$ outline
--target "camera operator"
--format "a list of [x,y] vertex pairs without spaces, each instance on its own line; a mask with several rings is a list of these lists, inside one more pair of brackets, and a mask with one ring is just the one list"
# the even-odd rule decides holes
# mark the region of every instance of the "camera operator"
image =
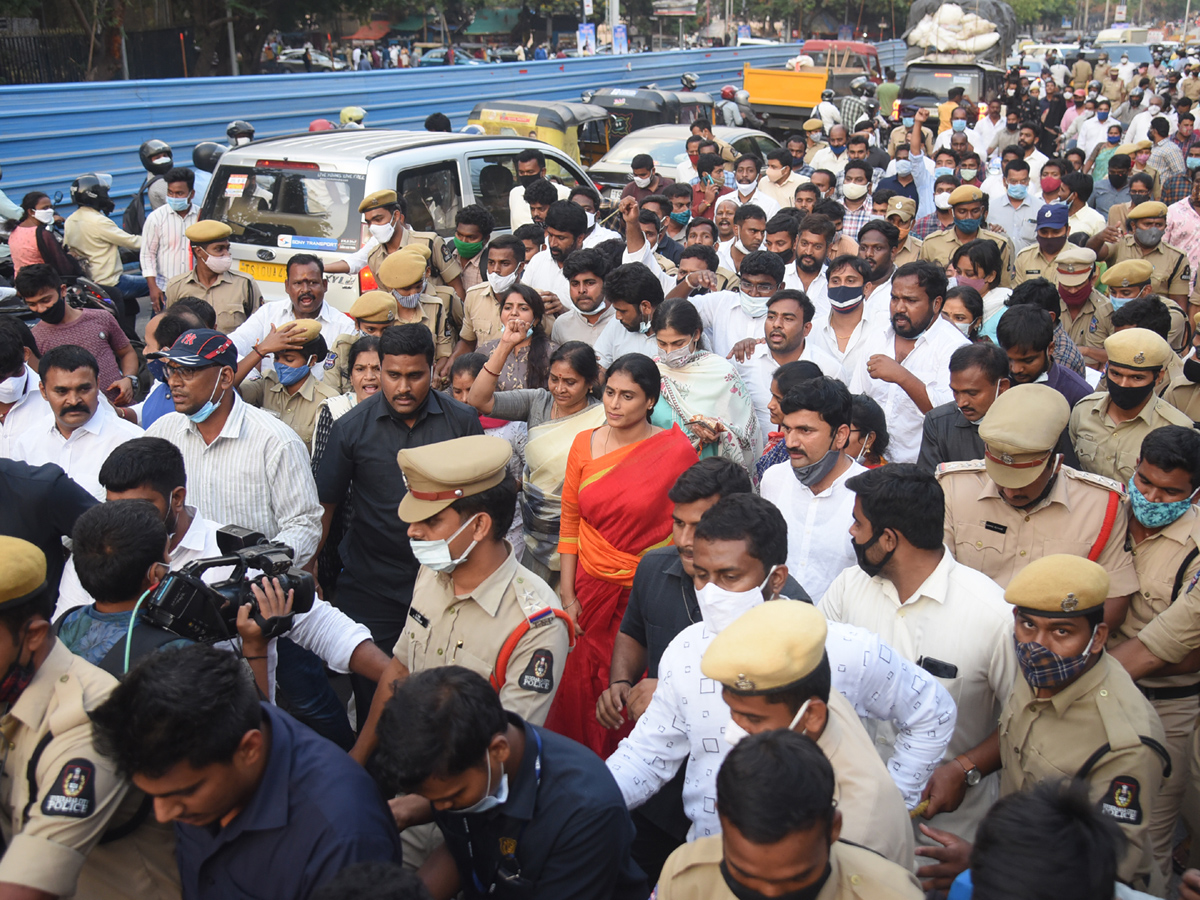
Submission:
[[343,752],[270,704],[260,703],[254,683],[239,660],[213,647],[198,644],[151,654],[129,672],[104,703],[91,713],[96,746],[116,763],[118,771],[153,799],[155,817],[175,823],[176,855],[184,896],[192,900],[226,900],[237,897],[270,897],[274,900],[307,900],[318,886],[333,879],[342,869],[359,862],[399,862],[401,854],[395,823],[370,776]]
[[[347,749],[355,742],[344,708],[327,681],[325,666],[339,673],[351,672],[376,682],[390,660],[370,639],[370,631],[321,599],[315,599],[310,612],[296,615],[288,636],[268,642],[266,666],[271,689],[264,692],[273,700],[276,683],[296,716],[320,733]],[[223,556],[216,539],[219,525],[200,515],[195,507],[188,505],[184,461],[179,449],[165,439],[144,437],[120,446],[102,465],[99,478],[109,501],[136,499],[152,502],[168,534],[166,559],[167,567],[174,572],[193,562]],[[94,602],[82,586],[72,559],[65,568],[55,619],[70,609]],[[223,566],[203,572],[203,579],[211,583],[228,579],[231,569]],[[246,657],[258,654],[243,646]]]

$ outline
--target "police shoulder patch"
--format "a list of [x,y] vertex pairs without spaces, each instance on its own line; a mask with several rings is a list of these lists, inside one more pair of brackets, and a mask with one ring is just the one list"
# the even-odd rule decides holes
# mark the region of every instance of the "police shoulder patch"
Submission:
[[1113,779],[1100,802],[1100,812],[1122,824],[1134,826],[1142,824],[1143,818],[1139,782],[1131,776],[1123,775]]
[[1098,318],[1094,315],[1093,315],[1089,324],[1088,329],[1089,333],[1093,333],[1097,330],[1098,326]]
[[95,766],[90,760],[83,758],[73,758],[65,764],[41,803],[41,811],[44,815],[82,819],[90,816],[95,811]]
[[1060,472],[1066,475],[1070,479],[1087,482],[1110,491],[1115,491],[1119,493],[1125,493],[1125,485],[1115,480],[1102,475],[1085,471],[1064,465],[1060,467]]
[[325,359],[323,363],[323,368],[326,370],[330,370],[334,368],[337,362],[338,356],[337,352],[330,351]]
[[543,694],[550,693],[554,689],[553,672],[553,657],[550,650],[536,650],[518,681],[518,686],[524,689]]
[[953,461],[940,463],[935,471],[935,475],[938,479],[947,474],[958,472],[980,472],[985,470],[985,462],[982,460],[964,460],[960,461]]
[[441,245],[441,254],[445,263],[452,262],[454,251],[450,244],[443,241]]

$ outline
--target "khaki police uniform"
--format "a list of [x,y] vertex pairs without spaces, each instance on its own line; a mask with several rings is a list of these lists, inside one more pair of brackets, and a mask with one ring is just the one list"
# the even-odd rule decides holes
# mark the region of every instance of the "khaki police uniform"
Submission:
[[[1103,87],[1106,83],[1109,77],[1110,64],[1106,61],[1097,61],[1093,68],[1092,76],[1094,80],[1100,81]],[[1109,97],[1110,101],[1113,98]]]
[[[1195,587],[1200,573],[1200,512],[1192,506],[1181,518],[1134,544],[1132,533],[1127,537],[1139,580],[1139,589],[1133,593],[1125,620],[1109,641],[1110,648],[1138,636],[1154,654],[1180,662],[1187,651],[1200,645],[1200,634],[1194,633],[1195,624],[1200,623],[1200,591]],[[1148,811],[1155,858],[1165,873],[1173,846],[1175,826],[1189,781],[1191,740],[1200,711],[1200,673],[1141,679],[1137,686],[1151,702],[1162,723],[1173,772],[1163,785],[1158,800]]]
[[1191,291],[1191,280],[1190,265],[1186,256],[1182,251],[1164,241],[1149,252],[1135,242],[1133,234],[1127,234],[1114,244],[1109,245],[1110,250],[1107,262],[1110,270],[1118,263],[1128,260],[1144,260],[1152,265],[1151,287],[1154,293],[1158,294],[1165,300],[1172,295],[1187,297]]
[[[1003,767],[1000,774],[1002,795],[1028,790],[1040,782],[1075,777],[1087,783],[1091,800],[1121,827],[1128,843],[1118,862],[1118,880],[1161,897],[1165,882],[1153,859],[1148,819],[1168,764],[1162,725],[1149,701],[1144,698],[1121,665],[1102,651],[1084,674],[1046,698],[1038,698],[1026,678],[1018,679],[999,719],[999,748]],[[1026,616],[1057,618],[1079,616],[1101,608],[1111,592],[1106,572],[1097,564],[1074,556],[1049,556],[1027,567],[1007,588],[1004,598]]]
[[[434,268],[433,278],[437,284],[445,284],[462,275],[462,268],[452,245],[447,245],[440,236],[434,232],[415,231],[404,224],[401,228],[399,251],[410,245],[426,246],[431,253],[428,257]],[[380,190],[369,195],[359,204],[359,213],[365,213],[374,209],[398,203],[397,193],[391,190]],[[377,278],[380,268],[390,252],[383,243],[378,243],[368,255],[367,266]]]
[[[889,137],[887,152],[889,156],[894,157],[897,149],[902,146],[911,145],[907,132],[911,131],[907,126],[901,125],[894,127]],[[924,154],[928,156],[932,155],[934,135],[930,128],[923,126],[922,130],[924,142]]]
[[[1187,320],[1183,309],[1165,293],[1156,290],[1151,282],[1156,273],[1156,261],[1152,258],[1133,257],[1119,262],[1111,262],[1101,279],[1102,283],[1110,288],[1119,287],[1125,288],[1138,287],[1144,293],[1149,286],[1151,292],[1158,293],[1168,309],[1171,319],[1167,339],[1173,350],[1181,353],[1187,340]],[[1140,204],[1144,207],[1151,204]]]
[[1047,257],[1041,250],[1039,244],[1035,243],[1018,252],[1015,262],[1015,274],[1012,281],[1014,287],[1024,282],[1038,278],[1044,278],[1057,286],[1058,280],[1058,274],[1055,257]]
[[1071,310],[1060,299],[1060,311],[1059,320],[1068,334],[1077,346],[1102,350],[1105,339],[1115,331],[1112,322],[1113,307],[1110,300],[1104,295],[1093,289],[1088,298],[1076,313]]
[[[0,881],[58,896],[118,900],[129,897],[176,900],[181,894],[174,856],[174,830],[156,822],[148,799],[118,775],[112,762],[96,752],[88,712],[101,704],[118,684],[115,678],[71,653],[60,641],[54,643],[27,686],[0,720],[4,756],[0,779],[0,834],[7,848],[0,860]],[[36,546],[15,538],[0,536],[0,609],[14,608],[44,589],[46,561]]]
[[503,331],[503,323],[500,316],[500,305],[490,284],[484,281],[468,290],[464,303],[464,315],[460,333],[461,340],[474,341],[477,347],[493,339],[498,339]]
[[[395,323],[398,304],[394,296],[389,291],[373,290],[364,293],[357,298],[348,310],[348,314],[360,328],[364,324],[376,326],[385,326]],[[323,366],[325,372],[324,382],[333,385],[339,392],[344,393],[352,389],[348,362],[350,349],[364,334],[361,330],[337,335]]]
[[1071,75],[1071,83],[1074,88],[1081,88],[1086,89],[1087,82],[1092,79],[1093,72],[1091,64],[1083,58],[1079,58],[1072,66]]
[[[754,607],[720,632],[706,650],[701,663],[702,674],[734,692],[761,694],[788,688],[809,675],[824,660],[827,625],[822,613],[809,603],[773,602]],[[842,838],[875,852],[895,863],[909,864],[914,857],[914,836],[907,810],[872,741],[850,703],[840,694],[833,690],[826,705],[826,722],[815,740],[831,763],[835,778],[834,797],[843,818]]]
[[319,410],[326,400],[340,395],[339,386],[325,380],[317,380],[311,373],[301,382],[298,390],[292,393],[280,383],[274,369],[268,369],[260,379],[244,381],[238,390],[244,401],[274,415],[295,432],[311,450],[312,438]]
[[222,332],[230,333],[245,322],[263,303],[262,293],[253,279],[234,271],[219,274],[212,286],[205,286],[200,281],[194,269],[169,279],[164,291],[166,308],[170,307],[184,297],[195,297],[203,300],[213,307],[216,314],[216,328]]
[[723,291],[727,290],[734,291],[738,290],[740,286],[740,279],[737,274],[729,270],[722,266],[719,266],[716,273],[717,279],[716,291]]
[[814,144],[809,142],[813,133],[823,130],[823,122],[819,119],[809,119],[802,125],[806,138],[806,147],[804,155],[804,165],[810,165],[815,154],[829,145],[823,141],[819,141]]
[[[838,841],[831,846],[829,860],[831,872],[815,900],[919,900],[925,896],[912,873],[866,849]],[[726,884],[720,869],[723,856],[722,840],[719,834],[683,844],[669,856],[659,878],[656,895],[659,900],[737,900]]]
[[910,234],[901,245],[899,251],[894,259],[893,263],[896,268],[919,259],[922,246],[924,242]]
[[1171,375],[1166,388],[1162,395],[1163,399],[1190,419],[1194,421],[1200,420],[1200,384],[1191,381],[1183,374],[1182,363],[1180,369]]
[[[905,223],[911,223],[915,216],[917,209],[917,203],[910,198],[897,195],[889,199],[886,214],[886,218],[890,221],[891,217],[895,216]],[[897,255],[893,258],[893,264],[896,268],[918,259],[923,242],[914,236],[910,234],[901,242]]]
[[[450,357],[456,340],[449,318],[449,304],[442,296],[432,293],[427,289],[419,298],[415,306],[409,307],[398,300],[396,324],[423,324],[430,330],[435,346],[435,361]],[[419,283],[426,275],[428,263],[423,248],[415,247],[408,250],[402,250],[388,257],[377,273],[377,277],[381,285],[388,290],[407,289]]]
[[[924,239],[918,258],[934,262],[944,268],[949,264],[955,251],[966,242],[959,239],[955,228],[951,227],[943,231],[935,232]],[[981,227],[973,239],[987,239],[992,241],[1000,248],[1002,263],[1001,286],[1008,287],[1013,286],[1013,260],[1015,255],[1012,242],[1009,237]],[[982,201],[984,194],[979,188],[968,185],[961,185],[950,194],[950,202],[952,207],[963,204]]]

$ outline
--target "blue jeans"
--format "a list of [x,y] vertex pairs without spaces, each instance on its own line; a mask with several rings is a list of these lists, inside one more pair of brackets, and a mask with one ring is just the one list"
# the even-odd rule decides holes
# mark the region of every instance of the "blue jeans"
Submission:
[[[347,711],[330,685],[323,661],[311,652],[283,636],[276,641],[277,656],[276,683],[277,692],[282,693],[287,702],[287,710],[318,733],[348,751],[355,743],[355,735],[350,727]],[[369,708],[358,713],[363,721]]]
[[133,300],[140,297],[148,296],[149,292],[148,283],[147,279],[143,276],[122,274],[118,279],[117,288],[127,300]]

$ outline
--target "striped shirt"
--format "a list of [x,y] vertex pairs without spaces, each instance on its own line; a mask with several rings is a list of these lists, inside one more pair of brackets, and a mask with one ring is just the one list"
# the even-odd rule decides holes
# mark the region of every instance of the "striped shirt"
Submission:
[[205,518],[255,530],[294,549],[295,565],[304,566],[315,553],[321,534],[322,508],[319,504],[308,451],[296,433],[272,415],[247,405],[235,392],[232,409],[218,437],[207,446],[194,423],[178,411],[159,418],[145,434],[163,438],[178,446],[183,455],[188,476],[188,497]]
[[165,204],[155,209],[147,216],[142,233],[142,247],[140,253],[141,272],[146,278],[160,277],[167,280],[191,270],[192,266],[190,244],[185,235],[185,230],[197,222],[199,209],[194,203],[182,217]]

